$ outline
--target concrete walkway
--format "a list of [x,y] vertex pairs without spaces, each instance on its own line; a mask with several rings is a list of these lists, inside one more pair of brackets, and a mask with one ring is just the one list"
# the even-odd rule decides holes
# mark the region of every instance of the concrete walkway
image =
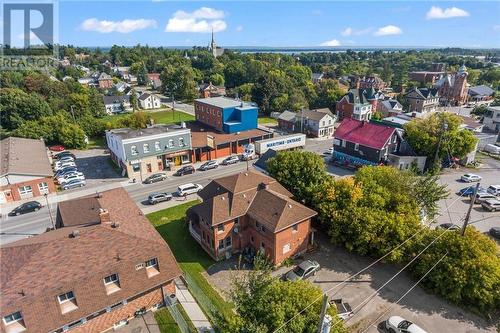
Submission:
[[154,317],[154,313],[151,311],[147,311],[144,315],[130,320],[127,325],[113,330],[114,332],[125,333],[161,333],[160,329]]
[[178,279],[175,282],[176,296],[179,302],[182,306],[196,328],[197,328],[198,332],[204,333],[205,332],[214,332],[213,328],[203,312],[185,285],[182,280]]

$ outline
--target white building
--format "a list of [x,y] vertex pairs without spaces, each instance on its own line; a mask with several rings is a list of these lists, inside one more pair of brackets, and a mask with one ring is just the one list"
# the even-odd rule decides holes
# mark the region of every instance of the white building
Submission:
[[486,114],[484,115],[483,122],[485,128],[496,133],[500,133],[500,106],[497,106],[493,107],[488,107],[487,110]]
[[103,96],[103,101],[105,108],[107,114],[113,114],[132,111],[132,108],[130,102],[130,96],[128,95],[123,95],[121,96]]
[[160,108],[161,105],[159,97],[153,94],[148,93],[144,92],[139,96],[138,100],[142,109],[151,109]]

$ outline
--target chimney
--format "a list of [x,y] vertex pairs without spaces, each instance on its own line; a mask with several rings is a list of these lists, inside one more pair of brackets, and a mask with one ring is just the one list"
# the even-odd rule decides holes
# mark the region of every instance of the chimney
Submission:
[[101,208],[99,214],[100,223],[107,223],[111,222],[110,215],[108,210],[104,209]]
[[73,230],[69,236],[71,238],[75,238],[79,236],[79,230]]
[[267,189],[265,190],[269,189],[269,184],[267,184],[263,182],[262,182],[258,185],[258,189],[260,190]]

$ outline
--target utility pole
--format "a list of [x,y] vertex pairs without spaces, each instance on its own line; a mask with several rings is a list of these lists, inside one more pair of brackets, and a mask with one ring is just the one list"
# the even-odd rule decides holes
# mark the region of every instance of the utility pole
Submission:
[[304,107],[301,107],[301,133],[303,133],[303,113]]
[[319,321],[318,328],[317,332],[320,333],[322,332],[322,329],[325,316],[328,305],[328,296],[325,292],[323,295],[322,304],[322,308]]
[[172,120],[174,120],[175,112],[175,103],[174,94],[172,90],[171,94],[172,98]]
[[469,222],[470,218],[471,211],[476,199],[477,193],[480,185],[479,181],[476,185],[473,196],[472,196],[468,210],[465,218],[463,226],[462,225],[461,235],[464,236],[466,229],[467,226]]
[[48,199],[48,197],[47,193],[44,193],[44,196],[46,200],[46,204],[48,209],[49,214],[51,223],[52,225],[53,230],[55,230],[55,226],[52,215]]

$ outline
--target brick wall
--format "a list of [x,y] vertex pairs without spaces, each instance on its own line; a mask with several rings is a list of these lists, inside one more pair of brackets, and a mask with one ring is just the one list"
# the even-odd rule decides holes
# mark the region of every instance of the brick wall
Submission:
[[[38,184],[42,182],[46,182],[48,186],[49,193],[52,193],[56,191],[56,187],[51,177],[44,177],[46,178],[41,178],[19,183],[3,186],[0,189],[0,190],[5,192],[5,195],[7,202],[15,201],[28,198],[28,197],[21,198],[19,191],[19,187],[24,186],[31,186],[32,190],[32,197],[34,198],[43,195],[39,189]],[[9,192],[9,188],[10,190],[10,195]]]
[[[274,263],[279,264],[285,259],[299,253],[305,252],[309,243],[310,227],[310,219],[304,221],[297,224],[297,231],[294,231],[292,227],[288,228],[276,233],[275,249],[274,256]],[[283,253],[283,247],[289,243],[290,249],[287,253]]]
[[340,121],[346,118],[350,118],[352,117],[354,105],[349,103],[345,98],[342,98],[336,105],[336,112],[338,117]]
[[201,122],[222,131],[223,124],[222,121],[222,114],[223,110],[221,108],[202,103],[195,101],[195,111],[196,119]]

